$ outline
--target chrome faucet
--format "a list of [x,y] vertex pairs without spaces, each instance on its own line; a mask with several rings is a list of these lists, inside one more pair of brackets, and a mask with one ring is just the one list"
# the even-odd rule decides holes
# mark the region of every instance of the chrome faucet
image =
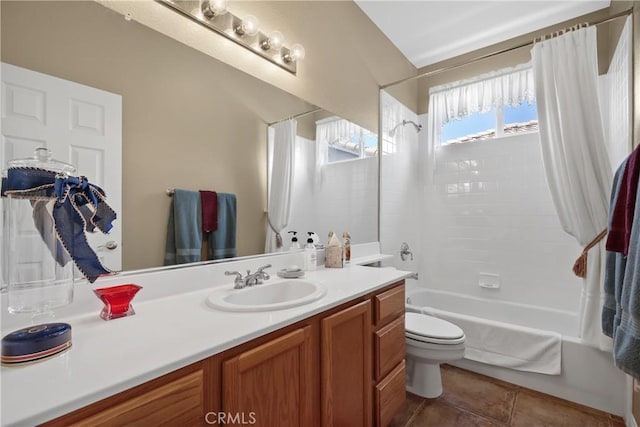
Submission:
[[270,275],[264,271],[267,268],[271,267],[271,263],[266,265],[258,268],[256,272],[252,274],[248,269],[245,277],[243,277],[241,272],[235,271],[225,271],[225,275],[235,275],[236,277],[234,280],[234,289],[241,289],[247,287],[263,284],[265,280],[270,280]]

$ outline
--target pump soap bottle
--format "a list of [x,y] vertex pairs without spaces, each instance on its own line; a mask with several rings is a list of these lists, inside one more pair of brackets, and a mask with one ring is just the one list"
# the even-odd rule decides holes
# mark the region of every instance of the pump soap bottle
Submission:
[[295,231],[290,231],[287,233],[293,234],[291,241],[290,250],[289,248],[290,251],[297,250],[301,249],[301,247],[299,243],[298,244],[297,232]]
[[304,263],[305,271],[312,271],[316,270],[317,266],[317,257],[316,248],[314,244],[313,237],[314,232],[308,232],[308,236],[307,243],[304,250]]

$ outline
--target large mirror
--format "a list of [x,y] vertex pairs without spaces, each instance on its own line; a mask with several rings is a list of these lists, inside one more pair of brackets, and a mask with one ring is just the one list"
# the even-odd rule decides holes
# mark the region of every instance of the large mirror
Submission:
[[[267,229],[269,125],[297,115],[296,166],[290,224],[284,231],[296,230],[302,238],[309,231],[315,231],[324,243],[327,231],[351,231],[353,244],[377,240],[377,194],[378,178],[376,130],[363,129],[311,104],[123,16],[95,2],[44,1],[40,2],[1,1],[1,62],[122,96],[122,140],[121,166],[104,165],[110,173],[122,174],[122,200],[117,225],[123,233],[117,249],[121,249],[122,271],[163,266],[170,201],[167,189],[209,190],[235,194],[237,198],[237,257],[264,253]],[[319,164],[316,141],[321,134],[328,145],[325,164]],[[77,160],[77,155],[57,152],[53,156],[67,162]],[[331,134],[338,125],[349,130],[341,137]],[[284,249],[288,248],[290,239],[285,236]],[[5,151],[4,168],[10,154]],[[285,72],[274,66],[274,73]]]

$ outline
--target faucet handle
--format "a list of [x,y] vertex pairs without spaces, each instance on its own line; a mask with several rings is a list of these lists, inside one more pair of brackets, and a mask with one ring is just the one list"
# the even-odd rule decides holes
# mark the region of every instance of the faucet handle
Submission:
[[266,265],[258,268],[257,272],[256,270],[256,275],[257,275],[260,282],[261,284],[263,280],[268,280],[270,279],[270,275],[266,272],[265,273],[264,269],[272,267],[271,263]]
[[272,267],[271,263],[266,265],[262,266],[258,268],[256,272],[261,273],[262,273],[264,269]]
[[235,275],[238,276],[236,277],[241,279],[242,278],[242,274],[240,272],[236,271],[225,271],[225,273],[224,274],[228,276],[233,275]]
[[236,287],[241,286],[239,287],[244,287],[244,280],[241,273],[237,271],[225,271],[225,275],[229,276],[234,275],[237,277],[234,280]]

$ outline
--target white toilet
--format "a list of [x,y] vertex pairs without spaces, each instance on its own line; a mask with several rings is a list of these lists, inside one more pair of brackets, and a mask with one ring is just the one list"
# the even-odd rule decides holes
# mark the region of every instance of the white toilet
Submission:
[[436,398],[442,394],[442,383],[440,369],[440,363],[462,359],[465,351],[465,336],[463,330],[454,324],[444,320],[423,314],[409,312],[405,313],[405,326],[407,365],[407,390],[412,393],[427,398]]

